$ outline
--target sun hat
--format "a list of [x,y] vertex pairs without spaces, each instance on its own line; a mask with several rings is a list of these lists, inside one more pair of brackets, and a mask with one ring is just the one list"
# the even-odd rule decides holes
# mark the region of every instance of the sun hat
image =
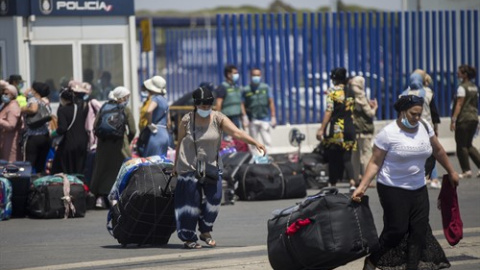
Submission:
[[166,93],[166,82],[164,78],[160,76],[155,76],[145,81],[144,82],[144,86],[150,91],[160,94],[165,95]]

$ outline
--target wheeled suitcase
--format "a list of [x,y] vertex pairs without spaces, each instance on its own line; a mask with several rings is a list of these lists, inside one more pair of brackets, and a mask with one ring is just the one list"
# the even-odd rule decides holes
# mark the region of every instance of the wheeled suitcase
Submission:
[[32,185],[32,191],[29,196],[28,207],[29,217],[36,218],[51,219],[55,218],[84,217],[87,209],[86,204],[86,192],[84,184],[80,179],[73,175],[65,175],[64,179],[62,175],[51,175],[42,177],[35,180]]
[[325,270],[333,269],[364,256],[378,248],[378,238],[372,214],[368,204],[368,196],[362,197],[361,203],[353,202],[348,194],[340,194],[336,188],[326,188],[316,195],[307,197],[304,201],[294,206],[281,210],[274,211],[274,217],[268,221],[268,255],[271,266],[276,270],[314,269]]
[[17,218],[25,217],[27,213],[27,204],[28,196],[30,188],[32,168],[30,162],[17,161],[10,163],[1,160],[0,165],[0,170],[2,173],[3,177],[9,179],[11,183],[12,187],[12,195],[11,199],[12,205],[12,217],[19,217]]
[[236,152],[225,153],[221,156],[223,165],[222,180],[222,205],[233,205],[235,202],[235,191],[238,187],[238,183],[236,180],[235,176],[239,169],[242,164],[249,164],[252,160],[252,156],[250,152]]
[[229,153],[222,156],[223,169],[222,178],[227,181],[232,182],[236,181],[235,180],[235,175],[238,171],[241,165],[246,164],[251,162],[252,156],[250,152],[232,152],[234,153]]
[[114,199],[114,204],[109,213],[107,228],[114,238],[123,246],[130,244],[135,244],[140,245],[151,244],[158,245],[167,244],[171,235],[176,230],[176,223],[174,209],[174,191],[169,184],[172,179],[171,175],[162,164],[152,164],[142,163],[134,167],[134,171],[127,174],[128,179],[125,179],[125,186],[123,190],[119,191],[118,201]]

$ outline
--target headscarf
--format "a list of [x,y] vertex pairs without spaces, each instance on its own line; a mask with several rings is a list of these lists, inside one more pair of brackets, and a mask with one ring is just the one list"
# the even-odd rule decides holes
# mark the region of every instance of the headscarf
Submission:
[[8,84],[8,82],[3,80],[0,80],[0,90],[4,89]]
[[411,90],[418,90],[423,89],[424,84],[423,83],[423,76],[420,74],[415,72],[410,75],[409,86]]
[[126,96],[130,95],[130,89],[129,91],[126,87],[120,86],[118,87],[117,87],[109,93],[109,94],[108,98],[111,100],[117,101]]
[[422,106],[423,108],[424,98],[419,96],[413,95],[403,95],[396,101],[394,105],[394,109],[398,112],[406,111],[407,110],[414,106]]
[[17,89],[14,85],[8,84],[7,84],[4,89],[4,93],[8,93],[14,96],[12,97],[15,99],[16,99],[18,95],[18,93]]

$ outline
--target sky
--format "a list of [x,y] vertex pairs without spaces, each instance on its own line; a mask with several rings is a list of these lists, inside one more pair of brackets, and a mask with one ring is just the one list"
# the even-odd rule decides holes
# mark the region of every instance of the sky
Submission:
[[[138,10],[143,9],[152,10],[167,10],[190,11],[198,10],[208,8],[214,8],[218,6],[233,6],[231,7],[246,5],[251,5],[266,8],[275,0],[172,0],[135,0],[135,9]],[[343,3],[360,5],[366,7],[371,7],[388,11],[400,11],[403,0],[343,0]],[[316,9],[322,6],[327,6],[331,4],[333,0],[282,0],[296,8],[303,8]]]

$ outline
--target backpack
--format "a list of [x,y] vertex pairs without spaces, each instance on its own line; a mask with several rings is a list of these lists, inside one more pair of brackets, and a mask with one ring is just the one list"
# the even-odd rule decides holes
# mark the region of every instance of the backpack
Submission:
[[125,106],[119,104],[109,103],[105,103],[101,108],[99,112],[98,119],[94,127],[94,132],[97,137],[101,139],[118,139],[123,138],[126,131],[126,123]]

